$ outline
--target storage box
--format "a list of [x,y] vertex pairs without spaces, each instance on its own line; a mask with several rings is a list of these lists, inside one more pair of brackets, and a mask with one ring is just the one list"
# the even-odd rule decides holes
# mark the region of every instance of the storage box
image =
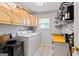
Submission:
[[10,35],[6,34],[2,35],[0,37],[0,43],[6,43],[9,39]]

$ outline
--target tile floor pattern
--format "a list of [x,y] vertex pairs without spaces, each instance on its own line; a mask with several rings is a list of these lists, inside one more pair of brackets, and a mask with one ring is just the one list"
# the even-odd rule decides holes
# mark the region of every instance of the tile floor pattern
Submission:
[[33,56],[54,56],[54,51],[53,46],[49,45],[40,45],[38,49],[34,52]]

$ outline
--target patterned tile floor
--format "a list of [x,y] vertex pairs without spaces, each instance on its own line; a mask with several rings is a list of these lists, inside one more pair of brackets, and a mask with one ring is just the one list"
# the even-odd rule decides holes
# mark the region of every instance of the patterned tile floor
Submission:
[[54,51],[53,46],[49,45],[40,45],[38,49],[35,51],[34,55],[37,56],[54,56]]

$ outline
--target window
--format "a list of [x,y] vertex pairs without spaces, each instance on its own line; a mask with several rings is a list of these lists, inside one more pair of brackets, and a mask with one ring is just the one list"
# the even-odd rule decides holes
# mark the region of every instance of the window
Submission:
[[40,18],[39,21],[39,27],[42,28],[50,28],[50,18]]

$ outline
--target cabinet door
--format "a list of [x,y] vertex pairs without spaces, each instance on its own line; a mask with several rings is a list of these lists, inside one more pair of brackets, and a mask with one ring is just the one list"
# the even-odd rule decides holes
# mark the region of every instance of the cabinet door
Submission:
[[7,24],[11,23],[11,15],[8,13],[2,10],[0,10],[0,23],[4,23]]
[[37,20],[35,16],[31,15],[30,16],[30,26],[36,26],[37,24]]
[[0,6],[5,8],[10,9],[9,6],[10,5],[8,5],[4,2],[0,2]]
[[26,26],[29,25],[29,13],[27,11],[23,10],[21,10],[20,13],[22,25]]
[[[24,17],[25,16],[23,12],[23,10],[15,8],[15,10],[13,10],[16,14],[14,14],[12,15],[12,22],[14,25],[21,25],[24,26],[25,23],[26,21],[25,20]],[[15,11],[16,10],[16,11]]]
[[[0,3],[0,10],[4,10],[6,12],[10,14],[10,18],[12,19],[9,21],[8,19],[10,19],[7,16],[9,16],[9,15],[6,16],[7,18],[6,18],[7,20],[5,20],[5,21],[10,22],[11,21],[12,24],[14,24],[14,25],[23,25],[23,26],[26,26],[27,24],[29,24],[29,16],[28,17],[29,13],[26,11],[22,9],[16,7],[16,5],[12,3],[7,3],[8,4],[2,2],[2,3]],[[1,13],[1,15],[4,15]],[[1,21],[4,21],[4,20],[1,20]],[[2,18],[2,16],[1,17]],[[7,18],[8,18],[8,19]]]
[[12,15],[12,19],[11,19],[13,24],[16,25],[21,25],[21,23],[22,23],[20,18],[18,16],[14,15]]
[[22,25],[26,25],[26,18],[27,18],[24,10],[21,9],[20,12],[21,19]]

